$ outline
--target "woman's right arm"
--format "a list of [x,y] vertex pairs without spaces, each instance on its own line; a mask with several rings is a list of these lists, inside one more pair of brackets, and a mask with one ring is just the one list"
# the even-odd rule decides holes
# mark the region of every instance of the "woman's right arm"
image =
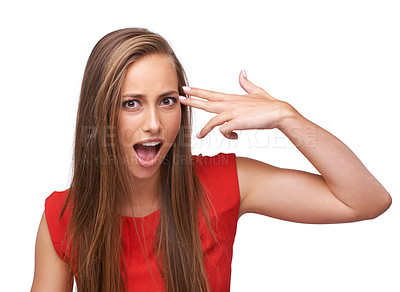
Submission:
[[61,259],[56,252],[52,242],[46,220],[45,212],[43,212],[36,239],[35,256],[35,269],[33,282],[31,292],[54,291],[67,291],[69,292],[73,290],[73,277],[70,272],[68,264]]

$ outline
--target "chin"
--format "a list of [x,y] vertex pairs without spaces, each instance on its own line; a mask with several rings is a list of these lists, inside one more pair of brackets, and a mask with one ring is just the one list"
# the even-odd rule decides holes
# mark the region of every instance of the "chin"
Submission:
[[155,175],[158,176],[160,171],[161,163],[156,163],[158,164],[151,167],[143,167],[137,163],[134,167],[131,168],[131,173],[133,176],[135,178],[144,180],[153,178]]

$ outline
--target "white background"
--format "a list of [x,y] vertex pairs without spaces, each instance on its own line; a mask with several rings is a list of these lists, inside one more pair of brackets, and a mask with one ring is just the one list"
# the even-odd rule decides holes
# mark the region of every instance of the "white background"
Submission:
[[[400,253],[398,196],[399,192],[399,133],[398,100],[400,96],[400,46],[399,41],[400,19],[396,1],[180,1],[24,1],[2,3],[0,8],[1,140],[1,200],[0,283],[2,291],[26,291],[30,289],[34,270],[34,248],[37,229],[47,196],[53,191],[67,189],[70,181],[73,137],[80,85],[85,63],[95,43],[108,32],[125,27],[144,27],[159,33],[169,41],[183,64],[192,86],[230,93],[244,93],[238,83],[239,71],[245,67],[249,79],[277,98],[289,102],[304,116],[337,136],[357,154],[367,167],[392,195],[394,204],[387,212],[375,220],[340,225],[309,225],[286,222],[248,213],[239,220],[232,267],[231,291],[326,291],[400,291],[399,273]],[[216,128],[205,140],[194,141],[194,153],[213,154],[230,151],[278,166],[315,172],[314,168],[280,132],[272,130],[242,132],[237,142],[225,140]],[[212,115],[196,112],[195,135]]]

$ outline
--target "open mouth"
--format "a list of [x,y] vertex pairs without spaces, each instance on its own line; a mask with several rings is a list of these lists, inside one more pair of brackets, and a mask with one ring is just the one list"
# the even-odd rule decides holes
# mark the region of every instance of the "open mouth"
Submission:
[[139,161],[142,166],[148,167],[153,165],[157,162],[162,144],[160,141],[151,141],[153,142],[138,143],[133,146]]

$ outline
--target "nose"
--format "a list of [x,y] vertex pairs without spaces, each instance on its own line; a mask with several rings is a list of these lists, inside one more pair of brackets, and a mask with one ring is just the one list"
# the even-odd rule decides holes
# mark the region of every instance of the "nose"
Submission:
[[156,108],[148,108],[148,109],[144,118],[145,118],[143,125],[143,131],[150,134],[154,135],[158,134],[161,130],[161,123],[159,115]]

